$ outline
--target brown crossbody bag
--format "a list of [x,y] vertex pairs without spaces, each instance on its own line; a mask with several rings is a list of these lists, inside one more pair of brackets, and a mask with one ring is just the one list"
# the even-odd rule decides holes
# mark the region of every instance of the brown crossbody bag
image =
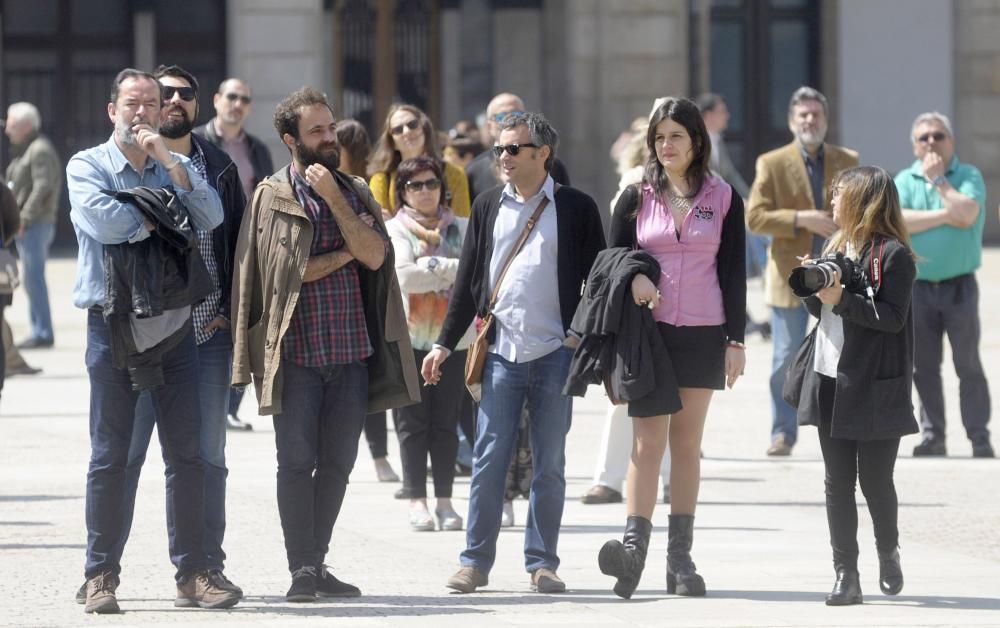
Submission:
[[492,292],[487,311],[476,338],[467,350],[465,369],[465,384],[474,400],[478,402],[481,397],[481,386],[484,365],[489,346],[488,334],[494,323],[494,317],[492,312],[499,294],[499,290],[503,280],[516,256],[520,252],[542,213],[548,203],[548,198],[544,197],[528,221],[513,248],[505,261]]

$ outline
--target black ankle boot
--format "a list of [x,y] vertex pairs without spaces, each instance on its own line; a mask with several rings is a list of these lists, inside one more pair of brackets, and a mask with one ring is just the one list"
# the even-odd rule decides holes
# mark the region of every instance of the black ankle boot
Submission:
[[704,580],[696,571],[696,567],[691,558],[690,553],[693,542],[693,515],[669,515],[667,570],[667,593],[685,596],[704,596],[706,592]]
[[878,552],[880,567],[879,585],[882,592],[888,595],[896,595],[900,593],[903,587],[903,574],[901,570],[900,559],[898,548],[894,548],[891,552],[884,553],[880,551]]
[[652,521],[640,516],[628,516],[623,541],[612,540],[605,543],[599,554],[599,566],[602,573],[618,578],[613,590],[617,595],[625,599],[630,599],[638,585],[643,570],[652,528]]
[[831,606],[839,606],[860,604],[863,602],[859,579],[859,574],[856,568],[851,568],[840,566],[836,568],[836,579],[832,592],[826,596],[826,605]]

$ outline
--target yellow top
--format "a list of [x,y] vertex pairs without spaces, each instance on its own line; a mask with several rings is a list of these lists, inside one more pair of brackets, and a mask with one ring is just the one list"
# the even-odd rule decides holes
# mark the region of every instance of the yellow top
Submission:
[[[444,173],[447,189],[451,196],[451,201],[444,203],[449,206],[456,216],[466,218],[470,216],[471,210],[468,181],[464,171],[456,166],[446,162],[444,162]],[[376,201],[390,214],[395,215],[395,209],[394,205],[396,192],[395,187],[397,175],[396,170],[390,173],[382,172],[375,173],[371,178],[369,186]]]

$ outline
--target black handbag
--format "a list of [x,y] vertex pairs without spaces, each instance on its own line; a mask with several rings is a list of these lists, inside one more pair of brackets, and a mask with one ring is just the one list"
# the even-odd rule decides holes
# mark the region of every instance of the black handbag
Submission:
[[814,325],[811,331],[804,339],[788,366],[782,390],[782,398],[794,408],[798,407],[803,385],[807,374],[813,370],[816,336],[818,325]]

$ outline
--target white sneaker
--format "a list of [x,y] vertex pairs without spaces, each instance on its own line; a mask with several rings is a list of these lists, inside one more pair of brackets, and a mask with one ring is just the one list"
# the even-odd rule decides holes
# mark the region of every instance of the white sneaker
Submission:
[[514,526],[514,513],[512,501],[504,501],[500,527],[502,528]]

